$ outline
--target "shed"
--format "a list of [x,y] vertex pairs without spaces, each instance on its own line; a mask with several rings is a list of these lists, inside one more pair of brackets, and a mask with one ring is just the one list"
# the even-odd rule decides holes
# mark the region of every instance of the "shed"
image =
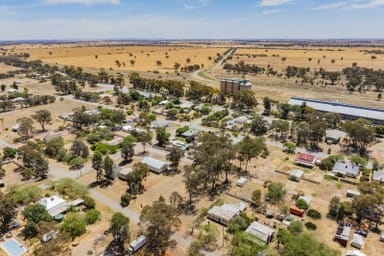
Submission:
[[221,206],[213,206],[208,212],[208,213],[207,217],[219,223],[220,224],[227,226],[230,221],[241,212],[245,210],[247,205],[245,203],[239,202],[240,203],[232,204],[225,204]]
[[336,162],[332,170],[332,173],[344,176],[355,178],[358,176],[359,172],[359,166],[349,161],[340,161]]
[[0,180],[0,187],[4,187],[5,185],[3,180]]
[[341,138],[346,136],[347,134],[344,132],[339,130],[333,129],[327,129],[326,132],[325,142],[328,144],[338,144],[340,142]]
[[294,181],[298,181],[296,182],[300,181],[300,180],[304,174],[305,173],[301,170],[299,170],[295,169],[297,170],[292,170],[290,173],[289,178]]
[[269,227],[258,222],[255,221],[250,224],[250,225],[246,230],[245,232],[252,235],[257,237],[262,240],[265,244],[267,244],[272,241],[275,233],[275,230]]
[[367,256],[367,255],[358,250],[347,250],[346,255],[347,256]]
[[345,247],[346,247],[349,240],[350,235],[352,227],[352,225],[351,224],[347,224],[342,222],[340,222],[334,238],[336,240],[342,245]]
[[312,198],[308,196],[299,196],[298,199],[299,201],[300,199],[305,201],[308,207],[309,207],[310,203],[311,205]]
[[237,182],[236,184],[239,188],[240,187],[244,186],[247,181],[247,178],[243,177],[240,177]]
[[118,177],[122,180],[126,180],[126,175],[127,175],[132,172],[132,169],[128,168],[125,168],[121,170],[120,171],[118,175]]
[[382,183],[384,183],[384,171],[374,171],[373,174],[372,178],[374,181],[378,181]]
[[307,167],[313,168],[315,166],[316,158],[314,155],[304,153],[299,153],[295,159],[295,164],[300,165]]
[[167,163],[160,160],[149,157],[147,157],[143,159],[142,163],[143,163],[147,164],[150,170],[151,171],[156,173],[159,174],[167,170],[168,169],[168,165]]
[[347,197],[351,197],[360,195],[361,193],[358,191],[353,190],[349,189],[348,189],[346,193]]
[[84,203],[84,200],[81,198],[77,198],[79,199],[76,199],[70,202],[69,204],[71,207],[75,207],[80,205]]
[[351,242],[351,246],[357,248],[357,249],[361,249],[363,247],[364,241],[364,237],[362,235],[355,233],[353,236],[353,238]]

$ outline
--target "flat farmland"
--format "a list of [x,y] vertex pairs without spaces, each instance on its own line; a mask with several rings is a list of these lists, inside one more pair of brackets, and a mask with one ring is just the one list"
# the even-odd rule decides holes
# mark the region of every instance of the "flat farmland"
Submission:
[[118,71],[125,71],[129,70],[136,71],[150,71],[157,70],[161,72],[173,72],[175,63],[179,63],[181,66],[197,64],[206,67],[212,65],[214,60],[218,53],[223,54],[228,48],[209,47],[203,46],[177,46],[173,45],[165,46],[83,46],[62,45],[61,48],[57,45],[52,46],[32,47],[26,45],[17,47],[12,51],[19,52],[29,52],[31,60],[41,60],[46,63],[62,65],[70,65],[79,66],[85,68],[103,68],[107,70],[112,69]]
[[[247,64],[254,64],[258,66],[266,68],[269,64],[274,69],[281,72],[288,66],[309,67],[313,70],[323,68],[330,71],[341,71],[343,68],[352,66],[352,63],[357,63],[359,66],[368,68],[379,69],[384,66],[384,55],[378,55],[364,52],[367,50],[373,50],[368,48],[336,47],[311,47],[307,48],[289,47],[283,48],[239,48],[234,55],[232,60],[227,62],[234,64],[243,61]],[[375,48],[375,50],[383,50],[379,49]],[[375,56],[373,60],[371,56]]]

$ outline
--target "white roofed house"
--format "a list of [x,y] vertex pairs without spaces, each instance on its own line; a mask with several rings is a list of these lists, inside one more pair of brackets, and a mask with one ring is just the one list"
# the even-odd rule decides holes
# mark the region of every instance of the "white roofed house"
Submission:
[[373,179],[375,181],[380,181],[378,182],[384,183],[384,171],[377,171],[379,170],[373,172],[372,180]]
[[359,166],[349,161],[339,161],[337,162],[336,162],[332,170],[332,173],[339,175],[355,178],[359,175]]
[[53,217],[66,211],[69,207],[68,203],[66,202],[67,201],[56,195],[49,197],[45,197],[39,200],[38,203],[44,206],[49,215],[50,215]]
[[145,157],[142,161],[142,163],[144,163],[148,165],[149,170],[158,174],[159,174],[167,170],[168,169],[168,165],[167,163],[160,160],[149,157]]
[[208,212],[208,218],[216,222],[225,226],[227,226],[232,219],[236,216],[240,214],[240,212],[245,210],[247,206],[245,203],[239,202],[240,203],[232,204],[225,204],[221,206],[213,206]]
[[258,222],[255,221],[251,223],[251,224],[246,230],[245,232],[256,237],[260,239],[266,244],[270,243],[273,239],[275,234],[275,230],[269,227]]

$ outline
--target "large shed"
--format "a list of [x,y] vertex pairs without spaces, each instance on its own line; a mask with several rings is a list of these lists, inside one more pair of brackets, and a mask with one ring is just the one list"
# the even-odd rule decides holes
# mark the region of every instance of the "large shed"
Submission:
[[160,160],[149,157],[145,157],[142,161],[142,163],[144,163],[148,165],[149,170],[158,174],[159,174],[167,170],[168,169],[168,165],[167,163]]

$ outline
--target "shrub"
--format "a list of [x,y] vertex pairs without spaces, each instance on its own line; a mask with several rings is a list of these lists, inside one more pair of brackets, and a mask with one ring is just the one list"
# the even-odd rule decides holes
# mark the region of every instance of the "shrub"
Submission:
[[98,220],[100,216],[100,212],[98,210],[94,209],[90,209],[85,212],[85,216],[84,218],[85,222],[89,225],[89,224],[93,224]]
[[300,199],[296,200],[296,206],[301,209],[305,209],[304,210],[308,208],[308,206],[307,202],[303,199]]
[[317,227],[314,223],[310,222],[306,222],[305,225],[305,227],[309,230],[316,230],[317,228]]
[[131,199],[131,195],[130,193],[126,193],[121,196],[121,201],[120,205],[123,207],[125,207],[129,205]]
[[314,209],[310,209],[307,213],[307,216],[311,217],[313,219],[321,219],[321,213],[318,211]]
[[303,224],[299,221],[292,221],[290,225],[288,226],[288,230],[293,234],[298,234],[302,232],[303,230]]
[[66,217],[63,223],[60,227],[60,231],[64,232],[65,233],[69,236],[70,236],[72,240],[77,237],[85,233],[86,231],[86,224],[83,218],[80,217],[82,216],[76,215],[71,215],[73,216]]
[[83,198],[84,202],[83,204],[87,209],[91,209],[95,208],[95,206],[96,204],[94,199],[88,196],[84,196]]
[[88,192],[88,191],[87,187],[79,183],[75,180],[68,178],[63,178],[62,180],[56,181],[51,184],[51,188],[63,195],[65,195],[71,198],[84,198],[84,197]]
[[18,186],[12,186],[10,189],[10,193],[14,201],[18,204],[25,204],[25,205],[38,200],[39,198],[40,200],[42,189],[37,186],[32,185],[28,186],[22,186],[24,187]]

